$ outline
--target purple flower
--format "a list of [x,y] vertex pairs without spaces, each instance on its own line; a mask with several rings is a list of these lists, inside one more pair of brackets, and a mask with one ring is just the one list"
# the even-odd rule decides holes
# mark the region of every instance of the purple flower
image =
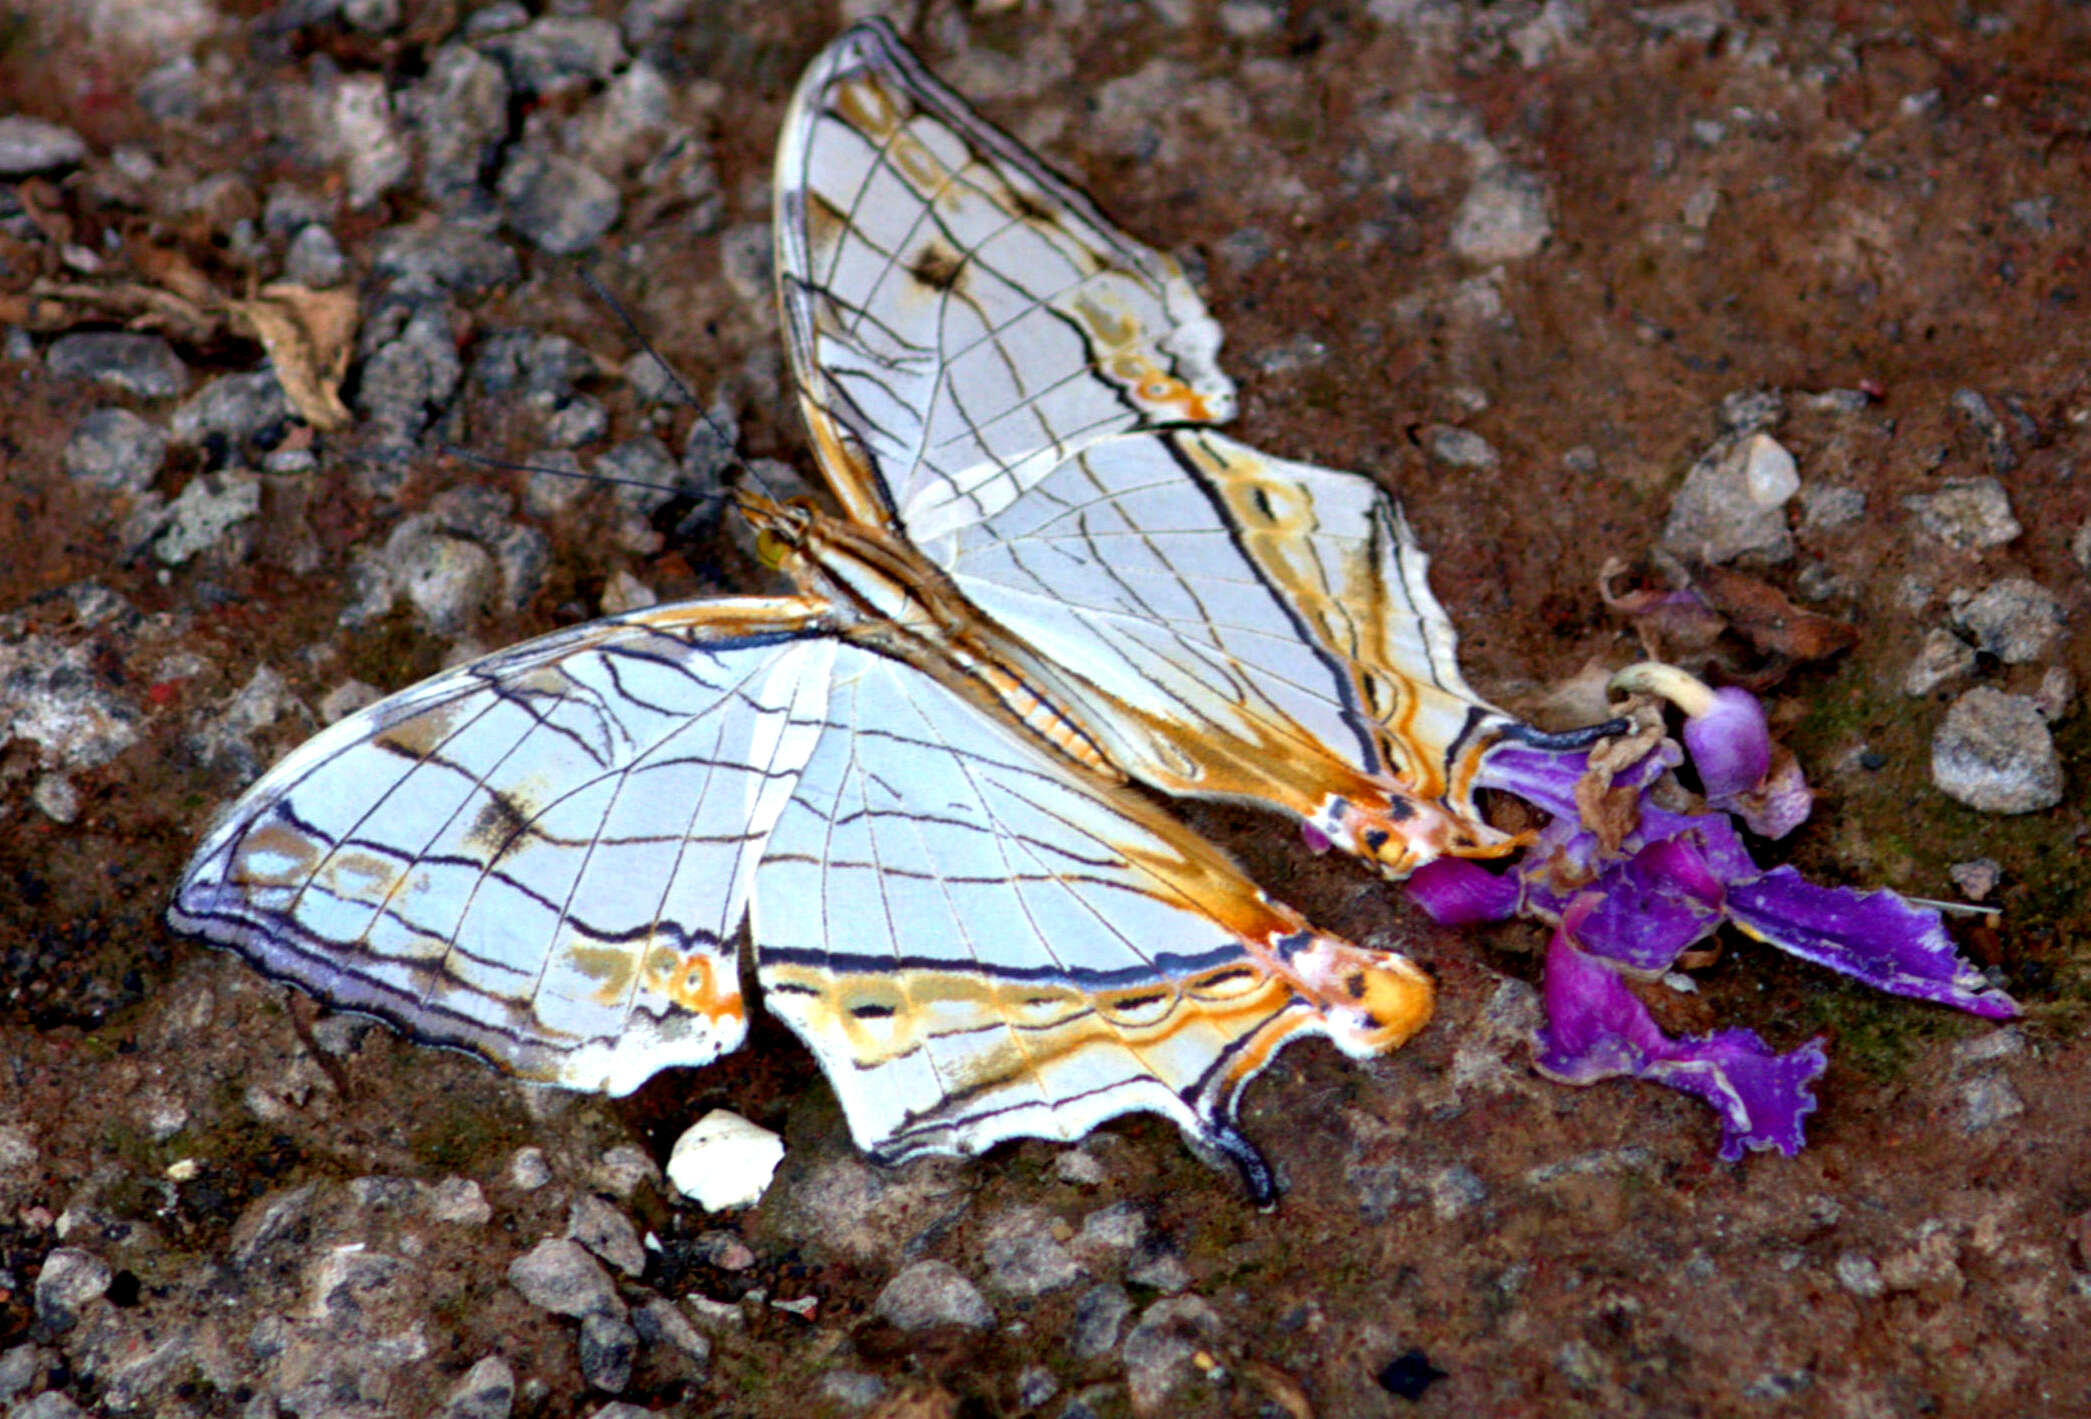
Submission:
[[1724,1161],[1737,1161],[1746,1150],[1774,1148],[1791,1157],[1803,1144],[1802,1120],[1817,1107],[1810,1087],[1828,1066],[1819,1039],[1783,1056],[1776,1053],[1751,1031],[1734,1028],[1696,1039],[1675,1040],[1663,1034],[1644,1005],[1608,965],[1577,947],[1571,939],[1594,904],[1587,897],[1573,906],[1555,934],[1548,953],[1544,993],[1548,1021],[1539,1034],[1534,1066],[1544,1075],[1568,1084],[1587,1085],[1609,1078],[1632,1075],[1699,1097],[1721,1115],[1723,1131],[1719,1154]]
[[1541,1035],[1540,1069],[1553,1077],[1581,1083],[1626,1072],[1706,1098],[1725,1118],[1723,1158],[1736,1158],[1745,1147],[1798,1148],[1801,1118],[1813,1107],[1805,1086],[1824,1068],[1818,1045],[1779,1057],[1748,1031],[1725,1031],[1698,1042],[1666,1041],[1618,975],[1656,976],[1673,969],[1679,956],[1729,922],[1762,941],[1890,992],[1940,1003],[1993,1019],[2014,1016],[2018,1007],[1958,955],[1937,910],[1918,907],[1888,892],[1816,886],[1787,866],[1766,871],[1753,861],[1730,815],[1764,836],[1781,836],[1806,818],[1812,795],[1791,755],[1772,743],[1763,712],[1745,691],[1712,690],[1669,666],[1636,666],[1614,683],[1662,694],[1685,709],[1684,746],[1706,789],[1708,812],[1683,812],[1654,802],[1654,789],[1686,755],[1653,731],[1568,753],[1507,737],[1489,751],[1477,785],[1513,794],[1553,815],[1511,871],[1499,874],[1466,860],[1440,859],[1412,876],[1409,890],[1426,911],[1449,925],[1527,914],[1558,924],[1548,963],[1549,1024]]

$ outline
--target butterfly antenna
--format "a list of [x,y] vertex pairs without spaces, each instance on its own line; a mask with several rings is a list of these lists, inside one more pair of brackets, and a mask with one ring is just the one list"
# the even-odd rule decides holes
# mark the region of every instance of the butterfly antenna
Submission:
[[[727,432],[703,405],[694,390],[681,374],[660,355],[634,317],[588,266],[579,265],[576,272],[585,286],[613,312],[633,340],[666,376],[680,394],[685,403],[696,413],[724,449],[730,452],[735,448],[735,438]],[[746,463],[736,455],[735,462],[744,473],[752,474]]]
[[438,444],[439,452],[485,468],[543,476],[557,477],[594,484],[629,486],[674,496],[690,496],[702,507],[726,501],[732,496],[726,492],[692,495],[674,485],[609,474],[499,459],[453,444]]

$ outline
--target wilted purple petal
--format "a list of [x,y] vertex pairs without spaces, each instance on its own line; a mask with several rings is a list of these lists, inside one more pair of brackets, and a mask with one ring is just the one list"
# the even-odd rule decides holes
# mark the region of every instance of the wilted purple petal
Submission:
[[1958,955],[1937,910],[1920,909],[1885,889],[1868,894],[1809,883],[1790,867],[1781,867],[1748,882],[1729,884],[1729,916],[1746,931],[1790,953],[1854,977],[1885,991],[1947,1004],[1987,1018],[2009,1018],[2019,1013],[2016,1004]]
[[1797,759],[1782,750],[1777,755],[1764,781],[1749,792],[1717,805],[1739,814],[1752,831],[1771,839],[1784,837],[1805,822],[1812,810],[1814,792],[1807,782]]
[[1750,1031],[1733,1028],[1701,1039],[1672,1040],[1661,1032],[1646,1008],[1609,967],[1576,948],[1570,934],[1588,920],[1580,907],[1571,910],[1549,948],[1544,996],[1549,1020],[1539,1033],[1535,1067],[1548,1076],[1573,1085],[1628,1074],[1686,1092],[1716,1108],[1723,1120],[1722,1159],[1733,1162],[1749,1149],[1776,1148],[1791,1157],[1804,1144],[1802,1121],[1816,1107],[1810,1086],[1827,1068],[1819,1040],[1782,1057]]
[[1817,1107],[1810,1085],[1828,1068],[1820,1038],[1786,1055],[1777,1054],[1756,1033],[1735,1027],[1698,1040],[1678,1041],[1674,1058],[1653,1063],[1639,1076],[1700,1098],[1720,1113],[1724,1130],[1718,1156],[1724,1161],[1735,1162],[1748,1150],[1775,1148],[1790,1158],[1805,1145],[1803,1119]]
[[[1637,974],[1654,975],[1670,969],[1682,951],[1714,933],[1722,922],[1721,887],[1691,844],[1677,840],[1654,843],[1626,861],[1610,863],[1578,896],[1590,901],[1575,937],[1584,950]],[[1543,915],[1565,918],[1569,902],[1553,894],[1542,879],[1527,882],[1526,904]]]
[[1695,711],[1689,706],[1682,734],[1685,747],[1699,773],[1707,798],[1719,802],[1753,791],[1765,778],[1772,763],[1772,744],[1766,717],[1756,698],[1740,688],[1726,687],[1712,691],[1703,708]]
[[1416,870],[1405,883],[1414,901],[1441,925],[1456,926],[1506,919],[1518,910],[1521,893],[1516,878],[1489,872],[1471,861],[1454,858],[1439,858]]

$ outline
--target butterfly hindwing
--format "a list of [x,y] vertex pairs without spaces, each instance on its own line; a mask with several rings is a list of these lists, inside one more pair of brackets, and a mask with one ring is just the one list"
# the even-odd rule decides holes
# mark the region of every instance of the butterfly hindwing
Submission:
[[737,1047],[747,1031],[734,946],[759,851],[821,729],[833,642],[819,634],[820,602],[734,599],[655,609],[546,636],[429,680],[338,723],[277,764],[208,838],[184,876],[169,916],[174,926],[239,950],[265,973],[294,982],[338,1007],[380,1015],[422,1039],[471,1050],[538,1080],[623,1094],[665,1066],[703,1063]]
[[1077,1139],[1102,1120],[1136,1109],[1165,1114],[1206,1145],[1242,1158],[1232,1119],[1239,1092],[1286,1042],[1322,1033],[1363,1054],[1391,1047],[1428,1017],[1430,984],[1404,959],[1327,938],[1263,896],[1220,852],[1130,791],[1100,782],[913,668],[849,647],[838,655],[832,733],[821,741],[771,836],[755,885],[752,932],[766,1005],[807,1040],[842,1099],[859,1144],[886,1157],[981,1149],[1010,1136]]

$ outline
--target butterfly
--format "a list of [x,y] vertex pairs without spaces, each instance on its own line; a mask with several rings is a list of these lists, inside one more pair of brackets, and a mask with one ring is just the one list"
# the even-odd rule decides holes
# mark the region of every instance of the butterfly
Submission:
[[1176,261],[1117,230],[1087,197],[965,106],[876,18],[846,31],[808,69],[783,125],[775,187],[776,278],[797,395],[838,516],[745,493],[739,506],[797,592],[660,605],[561,631],[463,665],[345,718],[280,761],[208,835],[180,882],[168,919],[318,997],[547,1083],[626,1094],[662,1069],[709,1063],[746,1039],[741,930],[764,1005],[808,1045],[840,1098],[856,1143],[881,1160],[979,1151],[1012,1136],[1073,1140],[1117,1114],[1158,1112],[1270,1197],[1270,1169],[1234,1123],[1241,1092],[1287,1043],[1320,1034],[1361,1058],[1397,1048],[1429,1019],[1433,987],[1413,962],[1328,935],[1259,889],[1219,850],[1133,788],[1261,804],[1291,815],[1395,877],[1442,854],[1489,857],[1516,845],[1477,812],[1472,781],[1483,753],[1507,737],[1549,742],[1469,689],[1411,529],[1368,479],[1265,456],[1214,431],[1236,402],[1216,359],[1221,334]]

